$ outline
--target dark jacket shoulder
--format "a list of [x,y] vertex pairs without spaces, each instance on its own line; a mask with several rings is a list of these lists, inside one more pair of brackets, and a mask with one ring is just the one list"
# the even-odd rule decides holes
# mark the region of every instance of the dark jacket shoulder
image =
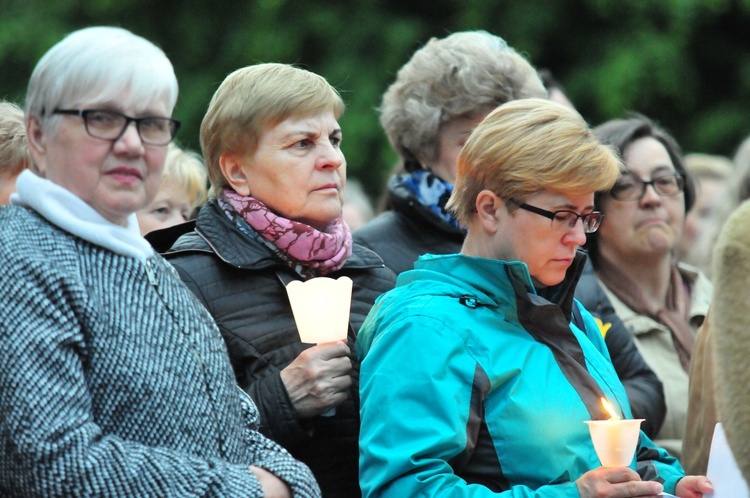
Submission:
[[418,201],[395,177],[389,182],[388,199],[391,210],[384,212],[354,233],[354,241],[371,249],[382,257],[386,265],[397,275],[412,268],[415,261],[423,254],[448,254],[460,252],[465,235],[463,231],[441,219]]

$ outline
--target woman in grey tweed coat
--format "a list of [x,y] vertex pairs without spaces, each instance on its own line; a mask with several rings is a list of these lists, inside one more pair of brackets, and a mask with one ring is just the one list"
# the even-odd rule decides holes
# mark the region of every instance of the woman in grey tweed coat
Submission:
[[161,49],[123,29],[97,27],[74,32],[52,48],[38,63],[30,82],[26,105],[27,132],[35,173],[24,171],[10,205],[0,210],[0,348],[3,366],[0,370],[0,496],[203,497],[320,497],[319,489],[308,468],[258,432],[258,414],[253,401],[237,387],[222,339],[213,321],[171,269],[140,236],[134,212],[148,203],[158,190],[165,154],[179,124],[170,117],[177,98],[177,82],[171,65]]

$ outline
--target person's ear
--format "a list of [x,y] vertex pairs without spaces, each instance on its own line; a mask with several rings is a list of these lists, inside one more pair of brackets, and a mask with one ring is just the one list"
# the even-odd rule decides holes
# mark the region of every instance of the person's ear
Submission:
[[42,158],[46,155],[46,147],[44,139],[44,133],[38,120],[35,116],[31,116],[27,121],[26,127],[27,141],[28,149],[32,164],[32,169],[41,174],[44,174],[40,165],[43,164]]
[[243,156],[236,153],[222,153],[219,158],[219,164],[223,175],[233,190],[242,196],[246,197],[251,195],[249,183],[244,165],[245,163]]
[[482,190],[477,196],[475,202],[476,215],[478,220],[484,229],[489,233],[495,233],[504,219],[507,212],[504,201],[490,190]]

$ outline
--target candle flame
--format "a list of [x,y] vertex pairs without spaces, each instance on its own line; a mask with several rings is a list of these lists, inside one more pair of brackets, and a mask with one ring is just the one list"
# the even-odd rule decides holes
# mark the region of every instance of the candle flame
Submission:
[[610,420],[620,420],[620,416],[617,413],[613,406],[608,402],[606,398],[602,397],[601,400],[602,404],[605,409],[611,416]]

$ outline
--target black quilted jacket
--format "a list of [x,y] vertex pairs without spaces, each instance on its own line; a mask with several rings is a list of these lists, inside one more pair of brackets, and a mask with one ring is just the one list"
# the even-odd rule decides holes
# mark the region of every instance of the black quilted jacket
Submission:
[[[290,267],[275,256],[268,248],[239,231],[214,201],[209,201],[200,211],[193,230],[181,236],[164,255],[177,270],[180,276],[214,317],[226,342],[238,382],[256,402],[261,416],[261,432],[288,449],[293,456],[309,465],[320,485],[325,497],[355,497],[360,495],[358,480],[358,444],[359,422],[358,365],[355,358],[354,380],[349,400],[337,408],[334,416],[299,420],[280,377],[280,371],[288,365],[308,346],[300,342],[283,282],[300,278]],[[385,267],[381,258],[371,251],[355,244],[352,254],[342,269],[327,276],[334,278],[345,275],[354,280],[349,345],[353,352],[356,333],[377,296],[394,286],[395,275]],[[166,241],[153,234],[149,238],[156,247],[166,247]]]

